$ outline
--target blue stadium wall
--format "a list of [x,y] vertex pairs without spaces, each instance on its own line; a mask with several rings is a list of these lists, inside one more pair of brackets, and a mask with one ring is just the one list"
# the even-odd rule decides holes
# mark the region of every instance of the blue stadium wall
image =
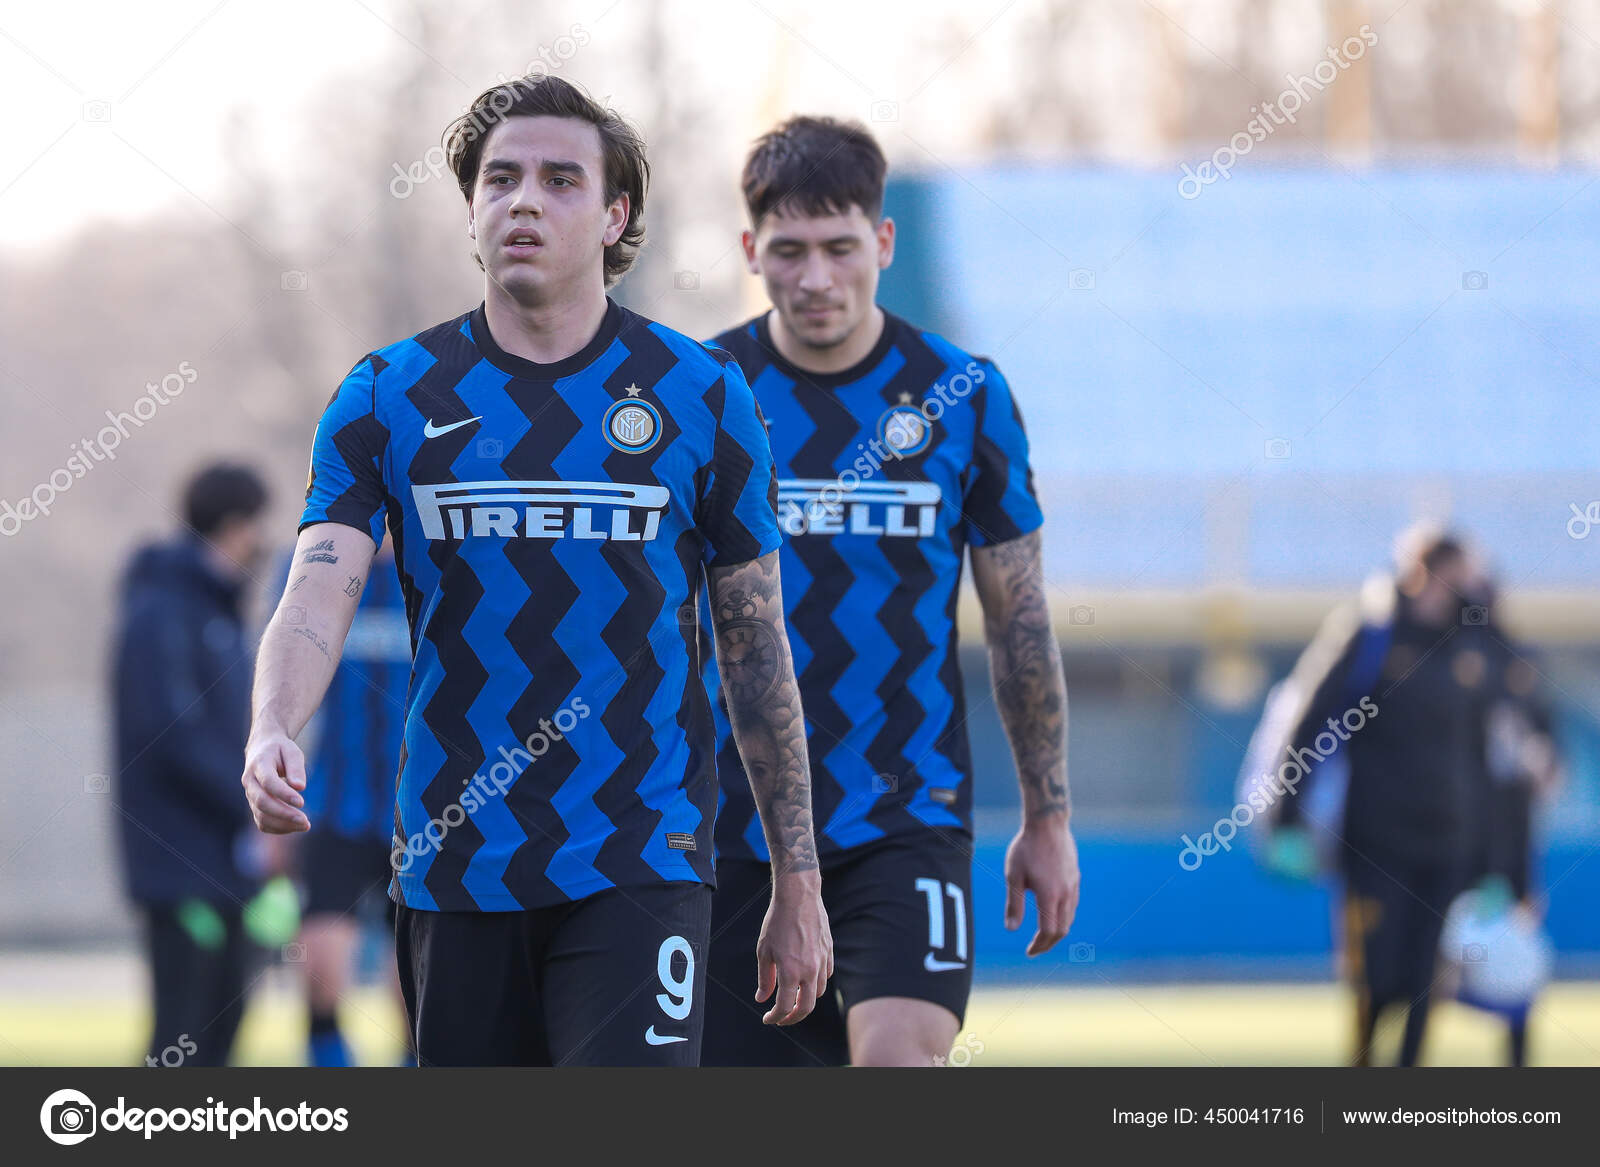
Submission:
[[[1427,167],[1372,171],[1246,165],[1190,200],[1177,194],[1178,172],[1008,166],[896,176],[886,198],[900,231],[881,294],[887,307],[998,361],[1027,418],[1048,517],[1046,575],[1064,588],[1350,589],[1389,556],[1392,534],[1422,512],[1448,517],[1482,542],[1508,590],[1589,590],[1600,577],[1600,538],[1572,538],[1567,520],[1600,496],[1600,413],[1593,396],[1600,365],[1600,315],[1593,310],[1593,273],[1600,270],[1600,185],[1591,173]],[[1198,647],[1126,651],[1183,699],[1106,682],[1107,663],[1070,654],[1074,776],[1086,895],[1071,941],[1041,963],[1022,959],[1026,936],[1002,930],[1003,858],[1016,796],[1006,745],[987,698],[984,658],[972,645],[964,655],[971,706],[980,833],[975,882],[980,978],[998,979],[1330,974],[1332,919],[1327,888],[1285,885],[1264,873],[1244,845],[1187,873],[1177,863],[1181,832],[1197,835],[1231,810],[1237,766],[1258,709],[1213,709],[1194,685]],[[1548,926],[1569,975],[1600,969],[1600,657],[1591,647],[1539,645],[1557,684],[1569,785],[1542,815],[1540,872],[1549,900]],[[1268,653],[1271,676],[1283,676],[1292,657]]]

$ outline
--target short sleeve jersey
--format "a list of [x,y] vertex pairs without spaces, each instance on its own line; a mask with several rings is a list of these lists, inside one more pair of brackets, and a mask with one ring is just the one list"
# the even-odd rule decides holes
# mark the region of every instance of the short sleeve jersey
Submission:
[[[994,364],[888,313],[875,348],[856,366],[831,376],[808,373],[784,360],[773,345],[765,315],[722,334],[713,342],[735,355],[766,419],[778,473],[781,570],[786,622],[807,721],[813,804],[821,854],[830,856],[890,835],[931,828],[971,833],[971,763],[957,644],[956,605],[965,550],[1018,539],[1042,525],[1021,417],[1006,382]],[[720,856],[769,858],[749,786],[719,700],[719,771],[724,795],[716,833]],[[705,670],[709,690],[716,695],[719,680],[714,666]]]
[[420,910],[518,910],[574,901],[612,887],[712,879],[711,829],[716,797],[713,720],[700,674],[692,606],[707,568],[741,563],[777,550],[776,480],[759,410],[737,364],[726,355],[609,302],[600,330],[580,352],[554,364],[537,364],[504,351],[490,333],[483,307],[363,357],[336,391],[316,431],[302,527],[332,521],[393,538],[414,657],[396,795],[392,898]]

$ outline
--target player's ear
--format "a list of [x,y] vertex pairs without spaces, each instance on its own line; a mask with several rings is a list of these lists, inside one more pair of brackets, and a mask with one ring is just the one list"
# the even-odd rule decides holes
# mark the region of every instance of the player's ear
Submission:
[[893,219],[885,216],[878,225],[875,232],[878,246],[878,266],[880,270],[887,269],[893,262],[895,237],[895,225]]
[[475,223],[473,211],[469,203],[468,211],[467,226],[467,233],[470,238],[475,240]]
[[631,201],[628,193],[624,192],[609,206],[607,225],[603,238],[605,247],[616,243],[626,228],[631,208]]
[[752,274],[761,275],[760,266],[756,250],[756,241],[754,233],[748,229],[741,231],[740,241],[745,256],[748,269]]

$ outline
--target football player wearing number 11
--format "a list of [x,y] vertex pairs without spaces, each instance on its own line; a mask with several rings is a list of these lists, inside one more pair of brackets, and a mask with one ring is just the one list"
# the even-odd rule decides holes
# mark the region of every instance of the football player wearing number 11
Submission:
[[678,618],[707,579],[720,643],[767,647],[759,667],[743,670],[731,720],[772,856],[772,895],[754,948],[769,1026],[804,1019],[832,972],[831,940],[820,897],[803,720],[784,627],[772,458],[751,391],[732,358],[623,309],[605,294],[640,246],[647,163],[637,133],[565,80],[520,79],[485,91],[447,133],[447,153],[467,203],[466,227],[485,275],[485,301],[474,310],[362,357],[333,396],[317,429],[292,579],[262,639],[243,784],[259,828],[275,834],[306,830],[304,758],[294,741],[326,691],[385,525],[392,536],[414,656],[397,781],[392,883],[401,985],[420,1065],[694,1065],[700,1056],[711,904],[715,731],[693,627]]
[[[755,814],[760,786],[724,728],[718,767],[726,798],[717,822],[718,864],[704,1065],[930,1065],[949,1054],[966,1006],[972,975],[970,754],[955,631],[955,607],[964,554],[969,552],[983,614],[996,699],[1020,774],[1023,822],[1006,856],[1006,927],[1020,927],[1027,892],[1034,894],[1039,923],[1027,954],[1042,954],[1066,934],[1077,908],[1079,873],[1069,814],[1066,762],[1066,689],[1041,575],[1040,525],[1020,413],[995,365],[885,311],[875,304],[879,274],[893,258],[894,222],[882,216],[885,158],[864,127],[801,116],[758,140],[742,175],[750,226],[741,237],[749,268],[761,276],[773,309],[715,339],[738,360],[766,418],[777,467],[786,618],[808,726],[824,898],[838,954],[834,988],[805,1022],[780,1032],[764,1026],[744,998],[742,953],[757,935],[768,883],[766,843]],[[718,639],[722,688],[731,712],[761,683],[764,645]],[[740,615],[725,606],[712,614],[725,622]]]

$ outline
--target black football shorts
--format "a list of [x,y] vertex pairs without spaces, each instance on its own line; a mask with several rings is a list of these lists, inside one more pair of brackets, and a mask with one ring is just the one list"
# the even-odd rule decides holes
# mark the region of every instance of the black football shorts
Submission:
[[397,907],[397,954],[402,992],[420,1066],[695,1066],[701,1054],[707,946],[711,914],[711,889],[700,882],[674,882],[640,887],[612,888],[571,903],[519,912],[440,912]]
[[760,1020],[772,1003],[756,1004],[756,945],[771,896],[769,864],[728,859],[718,863],[713,912],[703,1066],[807,1066],[848,1064],[846,1016],[855,1003],[888,995],[931,1001],[963,1020],[972,982],[973,923],[970,908],[972,844],[966,835],[930,831],[889,836],[824,860],[821,889],[834,943],[835,975],[810,1016],[791,1027],[766,1026]]

